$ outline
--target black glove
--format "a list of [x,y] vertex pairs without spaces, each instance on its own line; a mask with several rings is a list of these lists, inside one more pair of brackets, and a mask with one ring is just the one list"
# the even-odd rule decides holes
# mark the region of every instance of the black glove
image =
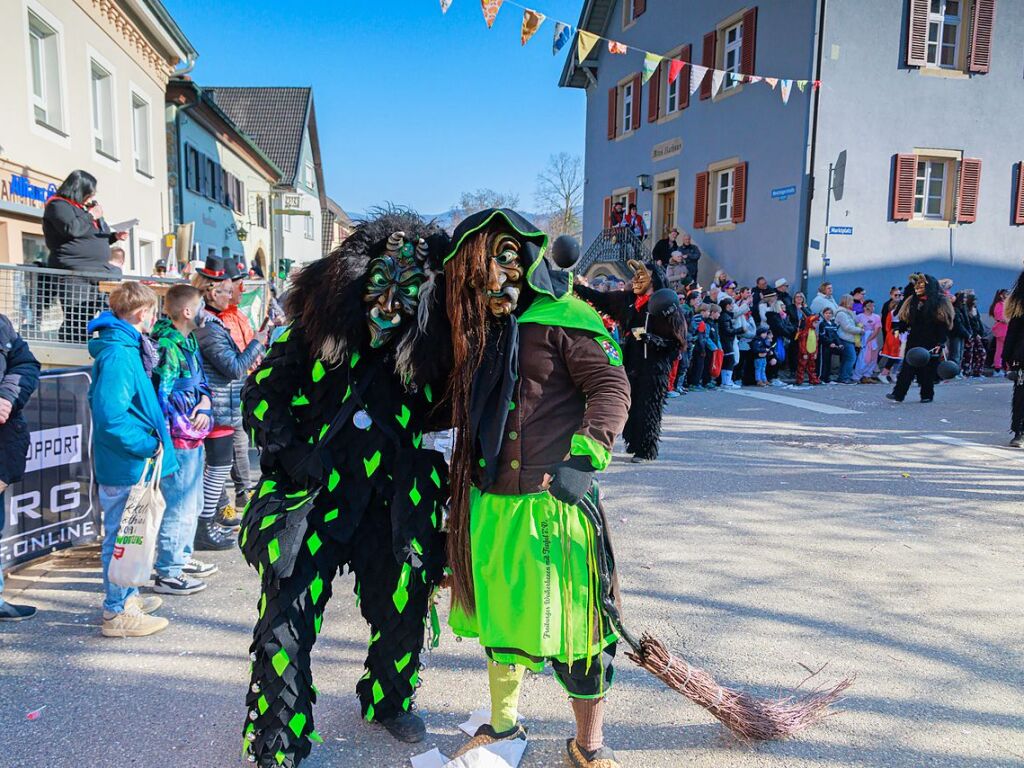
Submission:
[[592,487],[594,469],[589,456],[573,456],[555,467],[551,483],[548,490],[553,497],[567,504],[577,505]]

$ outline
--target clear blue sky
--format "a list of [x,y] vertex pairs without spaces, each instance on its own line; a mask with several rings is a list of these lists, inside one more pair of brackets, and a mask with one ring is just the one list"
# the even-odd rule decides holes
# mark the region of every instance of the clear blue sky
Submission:
[[200,54],[193,78],[201,85],[242,86],[313,86],[327,193],[346,209],[357,212],[387,201],[412,206],[425,214],[441,213],[456,203],[462,191],[485,187],[518,193],[522,209],[532,210],[536,176],[553,152],[583,153],[585,101],[583,91],[557,87],[565,52],[552,57],[553,18],[576,24],[582,0],[536,0],[536,9],[549,19],[524,49],[520,44],[521,9],[504,5],[492,30],[487,29],[478,0],[454,0],[446,16],[441,14],[439,0],[308,0],[298,3],[263,0],[164,0],[165,5]]

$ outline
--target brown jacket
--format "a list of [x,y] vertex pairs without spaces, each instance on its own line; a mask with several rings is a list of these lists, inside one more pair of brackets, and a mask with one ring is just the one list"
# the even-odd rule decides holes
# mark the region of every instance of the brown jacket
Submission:
[[585,435],[610,450],[616,436],[624,427],[630,403],[629,384],[623,367],[610,364],[608,352],[591,334],[580,330],[530,323],[520,325],[519,378],[500,454],[498,474],[488,492],[505,496],[541,492],[545,475],[568,456],[574,434]]

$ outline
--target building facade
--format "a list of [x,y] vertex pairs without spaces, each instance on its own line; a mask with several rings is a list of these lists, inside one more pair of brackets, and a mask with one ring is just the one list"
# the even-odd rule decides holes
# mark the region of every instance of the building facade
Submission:
[[354,222],[336,201],[328,197],[326,207],[322,213],[323,221],[323,237],[322,248],[324,256],[328,255],[344,241],[352,232],[354,228]]
[[165,115],[169,149],[172,153],[168,171],[168,185],[176,230],[176,257],[179,261],[204,260],[210,256],[229,256],[267,276],[273,262],[271,206],[275,187],[282,172],[229,118],[206,91],[189,79],[172,79],[168,86]]
[[[747,284],[759,275],[816,287],[825,272],[841,292],[860,284],[879,296],[919,268],[954,279],[958,287],[975,287],[985,298],[1019,273],[1024,252],[1024,189],[1019,168],[1024,146],[1015,131],[1024,106],[1019,50],[1024,34],[1024,4],[993,0],[772,0],[755,4],[733,0],[707,3],[660,0],[587,0],[579,27],[667,58],[645,85],[641,74],[643,54],[614,55],[600,43],[582,64],[570,52],[561,85],[587,89],[584,237],[590,241],[607,225],[607,212],[613,201],[634,202],[649,221],[653,241],[674,224],[690,232],[706,254],[699,277],[706,285],[719,265]],[[700,64],[726,73],[719,88],[710,74],[690,93],[690,67],[672,81],[672,59]],[[751,82],[750,76],[810,81],[804,91],[793,85],[788,104],[765,81]],[[830,169],[841,155],[846,163],[840,200],[829,198]]]
[[167,162],[161,116],[168,79],[179,64],[194,62],[196,52],[158,0],[7,0],[0,4],[0,70],[9,86],[0,123],[0,263],[32,263],[46,258],[41,221],[44,202],[71,170],[82,168],[98,178],[97,199],[102,203],[109,224],[129,229],[125,271],[147,275],[163,250],[171,223],[166,186]]

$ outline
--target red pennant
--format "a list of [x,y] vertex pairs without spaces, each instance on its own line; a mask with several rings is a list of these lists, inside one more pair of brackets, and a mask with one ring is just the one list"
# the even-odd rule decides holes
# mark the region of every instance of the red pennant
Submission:
[[815,88],[815,90],[819,89],[821,85],[821,81],[819,80],[814,80],[812,86],[814,90]]
[[674,83],[679,76],[685,65],[685,62],[678,60],[671,60],[669,66],[669,82]]

